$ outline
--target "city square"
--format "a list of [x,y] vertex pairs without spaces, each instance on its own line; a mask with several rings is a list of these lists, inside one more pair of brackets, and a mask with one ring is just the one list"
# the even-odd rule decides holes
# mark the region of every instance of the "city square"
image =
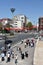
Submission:
[[0,0],[0,65],[43,65],[43,0]]

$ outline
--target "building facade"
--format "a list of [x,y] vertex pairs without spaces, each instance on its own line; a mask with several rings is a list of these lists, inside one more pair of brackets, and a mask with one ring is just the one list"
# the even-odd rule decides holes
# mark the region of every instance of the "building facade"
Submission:
[[13,20],[15,24],[15,21],[19,21],[17,22],[21,23],[19,22],[20,20],[23,25],[21,26],[24,27],[26,26],[26,16],[21,14],[14,16]]
[[39,31],[42,30],[43,30],[43,17],[40,17],[39,20]]
[[19,30],[21,29],[22,31],[23,27],[23,23],[20,21],[15,21],[15,24],[14,22],[13,26],[15,29],[16,31],[16,29]]
[[26,28],[26,24],[30,21],[25,15],[21,14],[17,15],[12,18],[14,19],[4,18],[0,20],[2,22],[3,26],[7,24],[8,23],[10,23],[10,26],[11,24],[13,28],[11,29],[16,30],[24,30]]
[[0,18],[0,23],[1,21],[3,25],[6,25],[8,23],[13,24],[13,23],[12,19],[6,18],[2,18],[1,20]]

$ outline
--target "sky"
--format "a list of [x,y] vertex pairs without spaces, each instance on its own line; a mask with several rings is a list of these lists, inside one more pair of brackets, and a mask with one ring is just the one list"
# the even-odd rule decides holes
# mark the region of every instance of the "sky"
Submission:
[[38,18],[41,17],[43,17],[43,0],[0,0],[0,19],[3,18],[12,18],[12,14],[10,10],[11,8],[15,8],[14,15],[14,16],[19,14],[23,14],[27,16],[25,17],[28,17],[33,24],[36,24],[38,22]]

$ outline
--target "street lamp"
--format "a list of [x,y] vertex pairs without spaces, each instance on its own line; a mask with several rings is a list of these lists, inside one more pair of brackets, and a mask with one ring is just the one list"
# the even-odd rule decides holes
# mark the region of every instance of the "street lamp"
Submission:
[[38,28],[39,24],[37,22],[37,31],[38,33]]
[[15,10],[15,8],[11,8],[10,10],[12,14],[12,16]]
[[[10,10],[12,14],[12,17],[13,19],[15,8],[10,8]],[[14,24],[14,21],[12,19],[13,22]]]

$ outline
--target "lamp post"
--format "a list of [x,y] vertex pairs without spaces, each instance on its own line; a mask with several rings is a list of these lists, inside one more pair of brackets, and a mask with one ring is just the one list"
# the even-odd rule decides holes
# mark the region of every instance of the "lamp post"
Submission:
[[[15,8],[10,8],[10,10],[12,14],[12,17],[13,19]],[[14,20],[12,19],[13,23],[14,25]]]
[[38,31],[38,26],[39,26],[37,22],[37,33]]
[[10,10],[13,16],[15,9],[16,8],[10,8]]

